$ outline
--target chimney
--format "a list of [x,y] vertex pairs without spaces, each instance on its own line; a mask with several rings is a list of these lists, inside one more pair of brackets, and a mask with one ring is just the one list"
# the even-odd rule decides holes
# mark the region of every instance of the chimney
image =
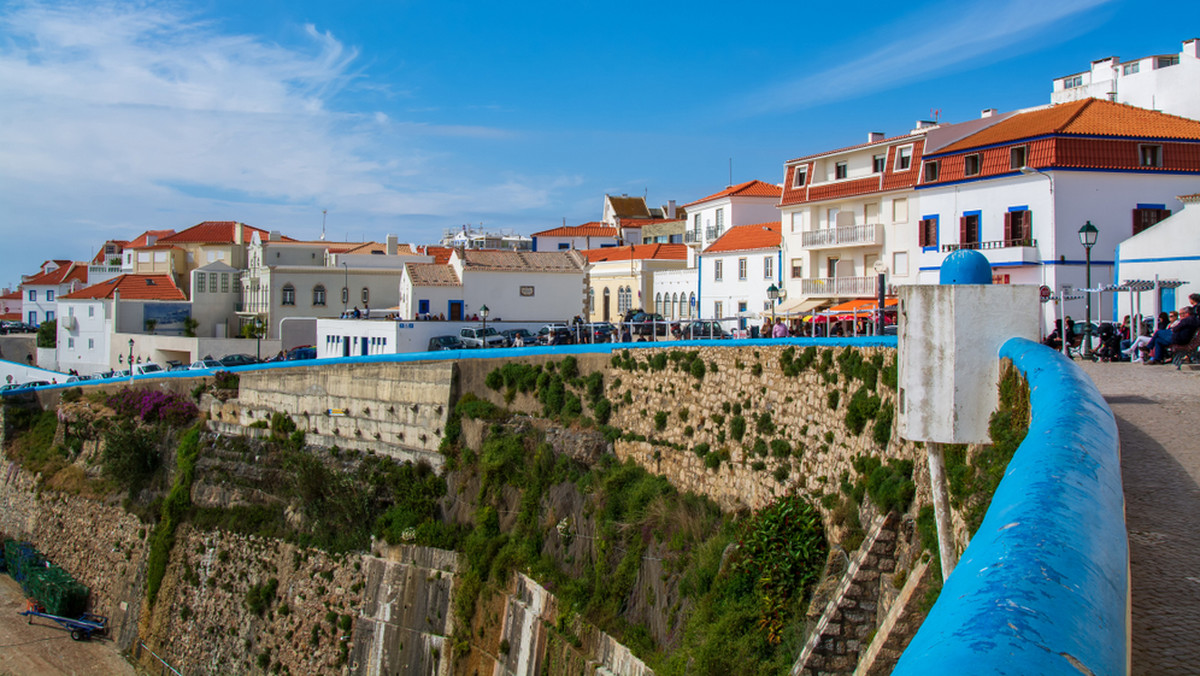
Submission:
[[398,236],[393,234],[386,235],[385,255],[398,255]]
[[667,207],[667,214],[668,218],[672,220],[676,218],[676,200],[669,200]]
[[269,232],[268,237],[268,241],[280,241],[282,238],[280,231],[273,231],[275,230]]
[[997,113],[997,109],[992,108],[988,108],[981,111],[981,119],[993,117]]
[[1196,58],[1200,58],[1200,39],[1193,38],[1183,42],[1182,50],[1181,53],[1186,56]]
[[883,140],[884,136],[884,132],[868,132],[868,143],[874,143]]
[[917,120],[915,124],[915,129],[923,129],[931,127],[937,126],[938,122],[931,120]]
[[243,244],[244,242],[243,236],[244,238],[243,224],[240,222],[235,222],[234,231],[234,244]]

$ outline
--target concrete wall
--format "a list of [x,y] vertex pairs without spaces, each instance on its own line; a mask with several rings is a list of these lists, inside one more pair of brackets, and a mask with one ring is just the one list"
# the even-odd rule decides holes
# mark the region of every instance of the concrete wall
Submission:
[[937,603],[892,673],[903,676],[921,674],[1079,673],[1124,674],[1129,671],[1129,563],[1117,428],[1111,411],[1086,375],[1065,357],[1028,340],[1012,339],[1003,344],[1000,357],[1011,360],[1030,385],[1032,418],[1028,435],[1013,457],[984,520],[943,589]]

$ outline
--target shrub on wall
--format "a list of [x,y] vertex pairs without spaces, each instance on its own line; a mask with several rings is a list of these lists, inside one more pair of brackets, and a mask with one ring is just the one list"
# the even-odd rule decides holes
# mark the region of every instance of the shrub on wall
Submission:
[[739,442],[743,439],[746,429],[746,422],[743,416],[739,415],[735,415],[730,420],[730,438]]

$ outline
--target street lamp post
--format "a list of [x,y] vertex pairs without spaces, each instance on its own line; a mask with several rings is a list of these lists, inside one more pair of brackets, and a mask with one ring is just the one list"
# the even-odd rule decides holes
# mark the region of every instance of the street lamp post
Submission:
[[133,353],[135,342],[132,338],[129,341],[129,356],[127,364],[129,368],[130,381],[132,384],[134,373],[134,360]]
[[772,320],[772,326],[773,328],[776,322],[775,307],[776,302],[779,298],[780,292],[779,288],[775,284],[771,284],[767,290],[767,295],[771,302]]
[[887,265],[881,260],[876,260],[874,264],[873,268],[877,274],[877,288],[878,314],[876,320],[875,334],[878,336],[884,334],[885,318],[884,312],[886,300],[886,282],[885,275],[887,271]]
[[348,262],[343,262],[342,264],[344,268],[344,286],[342,296],[343,294],[343,318],[345,317],[348,309],[349,288],[348,285]]
[[482,341],[482,347],[486,349],[489,345],[488,344],[486,328],[486,322],[489,312],[489,308],[484,304],[479,309],[479,314],[482,320],[482,330],[483,334]]
[[1091,341],[1091,249],[1096,243],[1098,236],[1098,230],[1089,220],[1080,228],[1078,232],[1081,243],[1085,249],[1085,314],[1084,337],[1084,358],[1092,359]]

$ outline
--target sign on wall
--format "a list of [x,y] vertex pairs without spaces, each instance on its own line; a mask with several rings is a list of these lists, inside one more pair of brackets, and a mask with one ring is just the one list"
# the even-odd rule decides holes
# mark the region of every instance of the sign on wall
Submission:
[[182,335],[184,331],[184,321],[190,317],[191,304],[187,303],[148,303],[143,304],[143,328],[147,328],[149,321],[155,321],[154,334]]
[[523,297],[530,297],[534,296],[534,286],[520,286],[520,295]]

